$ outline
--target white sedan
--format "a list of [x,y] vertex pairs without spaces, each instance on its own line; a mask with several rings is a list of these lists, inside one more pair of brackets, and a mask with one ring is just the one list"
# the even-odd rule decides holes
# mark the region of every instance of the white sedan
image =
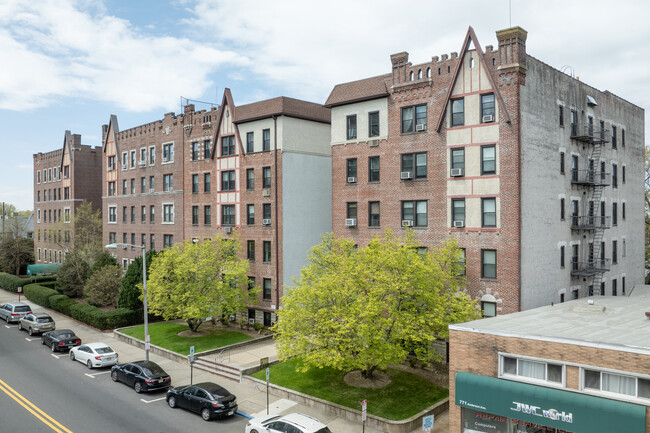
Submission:
[[69,354],[71,360],[76,360],[85,364],[90,369],[94,367],[104,367],[116,365],[118,361],[118,354],[109,346],[104,343],[94,342],[71,348]]

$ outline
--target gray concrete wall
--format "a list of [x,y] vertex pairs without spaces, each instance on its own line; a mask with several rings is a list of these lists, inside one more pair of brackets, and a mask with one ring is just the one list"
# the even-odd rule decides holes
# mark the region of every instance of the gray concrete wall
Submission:
[[[571,244],[580,244],[580,260],[585,260],[588,249],[588,241],[581,232],[571,230],[571,200],[580,200],[580,214],[585,216],[589,198],[589,189],[571,185],[571,155],[579,156],[579,169],[586,169],[593,146],[571,140],[570,110],[577,110],[579,123],[586,123],[588,116],[594,116],[594,128],[600,130],[599,122],[604,119],[610,137],[612,123],[618,127],[618,147],[614,150],[610,142],[603,145],[600,161],[605,161],[607,172],[611,172],[612,163],[618,164],[618,188],[605,187],[601,198],[606,204],[606,215],[611,217],[613,200],[618,203],[618,225],[604,232],[606,258],[611,258],[612,240],[618,239],[618,264],[605,274],[606,294],[611,294],[612,277],[618,280],[618,294],[621,294],[622,277],[626,276],[626,291],[643,282],[644,257],[643,186],[644,160],[643,156],[644,114],[642,109],[608,92],[601,92],[529,56],[526,85],[521,87],[521,135],[522,231],[521,290],[523,310],[559,302],[561,293],[565,292],[565,300],[571,299],[571,289],[580,289],[580,297],[588,295],[581,289],[581,279],[571,277]],[[565,198],[565,221],[560,220],[560,198]],[[560,173],[560,152],[565,152],[565,174]],[[559,105],[564,106],[564,128],[559,125]],[[560,248],[565,245],[565,267],[560,268]],[[592,107],[587,104],[587,95],[593,97],[599,105]],[[626,165],[626,183],[622,182],[622,165]],[[626,202],[626,219],[622,219],[622,201]],[[621,129],[625,129],[626,145],[622,146]],[[625,256],[623,256],[623,237],[625,241]]]

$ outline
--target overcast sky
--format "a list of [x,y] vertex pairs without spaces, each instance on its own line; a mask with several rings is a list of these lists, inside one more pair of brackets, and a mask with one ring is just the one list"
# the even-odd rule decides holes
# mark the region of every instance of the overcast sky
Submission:
[[160,119],[168,111],[180,112],[180,97],[219,103],[225,86],[231,88],[236,105],[284,95],[323,104],[334,85],[390,72],[390,54],[407,50],[414,64],[430,61],[431,57],[460,50],[469,25],[473,27],[482,46],[497,45],[495,31],[517,25],[528,31],[527,53],[558,69],[564,68],[597,89],[610,91],[647,110],[650,106],[650,2],[635,0],[492,0],[429,0],[417,2],[401,2],[382,0],[195,0],[0,0],[0,201],[11,203],[21,210],[33,208],[33,154],[62,148],[65,129],[82,135],[82,144],[101,146],[101,125],[107,123],[111,114],[117,115],[121,130]]

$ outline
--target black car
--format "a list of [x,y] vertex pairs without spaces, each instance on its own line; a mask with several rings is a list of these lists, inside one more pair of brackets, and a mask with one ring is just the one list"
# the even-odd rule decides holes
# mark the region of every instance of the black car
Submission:
[[67,329],[61,329],[48,332],[42,334],[41,339],[42,344],[49,346],[53,352],[69,349],[73,347],[81,345],[81,339],[75,335],[74,331]]
[[162,368],[155,363],[150,361],[137,361],[120,365],[114,365],[111,370],[111,379],[116,382],[120,381],[134,388],[135,392],[138,393],[145,391],[151,391],[170,388],[171,383],[171,378]]
[[217,384],[209,382],[205,382],[196,384],[173,388],[168,391],[166,397],[168,403],[171,408],[180,407],[201,414],[202,418],[207,421],[214,417],[224,417],[233,415],[237,410],[238,407],[235,395],[231,394],[228,390]]

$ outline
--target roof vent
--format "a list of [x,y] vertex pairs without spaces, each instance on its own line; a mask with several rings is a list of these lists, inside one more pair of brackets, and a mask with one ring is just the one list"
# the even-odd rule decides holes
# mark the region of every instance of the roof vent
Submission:
[[592,97],[588,95],[586,96],[587,100],[587,104],[590,106],[596,106],[598,105],[595,99]]

